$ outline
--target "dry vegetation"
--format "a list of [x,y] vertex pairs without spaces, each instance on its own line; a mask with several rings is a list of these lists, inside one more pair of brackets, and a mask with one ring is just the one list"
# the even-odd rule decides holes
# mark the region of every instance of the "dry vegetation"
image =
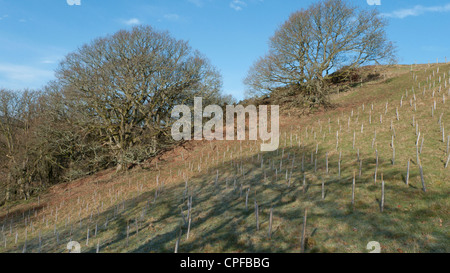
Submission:
[[[366,244],[371,241],[379,241],[383,252],[449,252],[449,194],[450,170],[449,129],[450,65],[446,64],[377,67],[383,76],[376,80],[359,84],[342,93],[332,95],[331,100],[336,107],[327,111],[322,110],[308,116],[300,115],[296,109],[289,110],[281,118],[281,142],[278,151],[263,153],[259,151],[259,141],[237,141],[189,142],[127,173],[116,174],[113,170],[107,170],[77,181],[54,186],[44,193],[25,202],[13,203],[0,209],[0,252],[67,252],[66,246],[69,241],[79,241],[83,252],[174,252],[176,247],[178,252],[300,252],[304,241],[305,252],[366,252]],[[306,225],[303,218],[305,209],[309,209]],[[352,206],[353,176],[355,177],[354,201]],[[407,179],[407,166],[410,159],[410,171]],[[386,188],[382,198],[382,183]],[[423,178],[420,173],[420,165],[423,169]],[[303,228],[306,236],[302,241]]]

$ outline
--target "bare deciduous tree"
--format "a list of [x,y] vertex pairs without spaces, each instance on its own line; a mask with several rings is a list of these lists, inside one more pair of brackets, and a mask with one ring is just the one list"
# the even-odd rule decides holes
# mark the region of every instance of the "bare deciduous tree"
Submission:
[[221,95],[221,76],[203,55],[194,50],[185,42],[174,39],[166,32],[157,32],[149,27],[137,27],[129,31],[120,31],[113,35],[98,39],[66,57],[57,71],[58,80],[50,82],[40,91],[24,91],[0,90],[0,206],[6,202],[21,198],[25,199],[51,185],[79,178],[114,165],[121,171],[128,163],[141,163],[165,148],[171,148],[174,142],[170,134],[170,128],[172,124],[171,111],[174,105],[181,104],[193,106],[194,96],[201,96],[204,102],[210,104],[228,104],[233,98]]
[[327,104],[328,87],[325,78],[332,71],[343,68],[348,69],[355,68],[364,64],[386,62],[391,63],[395,62],[395,49],[392,43],[386,37],[385,28],[388,22],[374,9],[368,10],[357,8],[341,0],[325,0],[312,4],[308,9],[295,12],[290,17],[276,32],[270,40],[270,49],[268,54],[255,62],[244,82],[248,87],[248,95],[270,94],[275,89],[281,87],[297,88],[311,105]]
[[33,144],[30,140],[33,130],[33,124],[36,117],[36,105],[37,93],[32,91],[26,90],[22,92],[17,92],[9,90],[0,90],[0,152],[5,155],[0,158],[0,173],[3,172],[6,177],[4,195],[5,200],[9,200],[12,193],[16,193],[28,199],[31,193],[30,187],[33,180],[33,172],[29,170],[32,162],[29,156]]
[[122,30],[113,35],[98,39],[82,47],[77,51],[66,56],[65,60],[61,62],[57,75],[65,94],[67,102],[71,102],[69,106],[83,114],[79,121],[92,130],[97,131],[103,138],[104,144],[111,148],[117,161],[118,170],[122,169],[124,164],[133,161],[128,152],[145,139],[150,139],[146,156],[154,155],[158,150],[158,141],[164,138],[169,140],[170,112],[173,106],[179,104],[188,104],[196,96],[202,96],[205,100],[216,101],[220,97],[221,79],[219,74],[201,54],[190,47],[187,42],[174,39],[166,32],[158,32],[147,26],[134,27],[131,31]]

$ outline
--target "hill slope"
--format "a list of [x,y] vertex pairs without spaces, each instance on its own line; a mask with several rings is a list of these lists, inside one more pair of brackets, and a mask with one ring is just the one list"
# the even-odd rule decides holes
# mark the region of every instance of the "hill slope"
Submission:
[[[44,195],[26,202],[0,209],[0,252],[67,252],[66,246],[69,241],[79,241],[84,252],[124,252],[173,252],[177,244],[179,252],[300,252],[304,210],[308,209],[305,235],[306,252],[367,252],[366,247],[370,241],[380,242],[383,252],[450,252],[449,203],[450,166],[445,168],[449,154],[450,87],[450,64],[445,64],[381,67],[386,77],[373,82],[364,83],[332,98],[336,109],[301,117],[294,108],[281,118],[281,136],[280,147],[276,152],[259,153],[259,141],[236,141],[190,142],[139,169],[119,175],[106,171],[85,179],[53,187]],[[383,211],[381,213],[382,183],[385,191]],[[269,231],[271,217],[272,223],[270,238]],[[407,179],[408,160],[410,172]],[[421,165],[424,183],[420,174]]]

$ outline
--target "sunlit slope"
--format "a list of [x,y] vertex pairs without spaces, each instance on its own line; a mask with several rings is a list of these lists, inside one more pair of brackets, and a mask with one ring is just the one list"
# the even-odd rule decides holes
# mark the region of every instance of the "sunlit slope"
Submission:
[[82,180],[53,187],[44,195],[25,203],[19,203],[0,211],[0,223],[1,227],[0,252],[67,252],[67,242],[79,241],[82,252],[251,252],[301,252],[305,208],[307,212],[304,243],[306,252],[368,252],[366,245],[372,241],[380,242],[382,252],[449,252],[449,200],[450,166],[445,167],[449,158],[450,108],[450,86],[449,82],[450,64],[435,64],[431,65],[381,67],[384,76],[379,80],[354,87],[349,91],[332,97],[335,109],[308,116],[295,116],[295,109],[281,117],[281,141],[278,151],[260,153],[260,141],[235,141],[191,142],[153,161],[143,168],[119,175],[107,171]]

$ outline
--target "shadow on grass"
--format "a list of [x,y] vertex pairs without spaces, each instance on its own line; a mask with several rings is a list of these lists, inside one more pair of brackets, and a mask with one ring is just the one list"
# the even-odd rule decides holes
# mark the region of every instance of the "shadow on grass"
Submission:
[[[347,244],[359,244],[352,251],[363,252],[366,243],[375,240],[394,246],[401,245],[411,250],[415,244],[422,252],[448,252],[449,239],[445,229],[432,229],[433,240],[421,234],[431,227],[421,224],[433,221],[443,209],[431,210],[422,208],[405,211],[403,207],[395,206],[399,201],[413,203],[418,202],[436,204],[446,200],[449,192],[438,192],[431,190],[425,194],[413,186],[407,187],[404,183],[390,182],[396,177],[401,177],[403,171],[380,157],[378,169],[383,171],[386,188],[385,212],[378,211],[381,195],[381,180],[374,181],[375,157],[368,155],[360,155],[363,160],[361,178],[358,174],[359,167],[353,154],[342,156],[341,177],[337,173],[337,155],[329,157],[329,173],[325,171],[325,155],[322,151],[315,154],[315,146],[287,147],[283,151],[263,153],[264,164],[261,169],[261,160],[257,156],[241,158],[235,161],[225,161],[223,165],[209,169],[203,174],[190,178],[186,195],[184,182],[169,185],[155,198],[155,190],[138,194],[113,206],[102,212],[81,220],[81,228],[77,221],[57,226],[58,242],[54,231],[42,235],[42,252],[63,252],[67,243],[71,240],[80,241],[84,252],[96,252],[96,244],[100,239],[100,252],[174,252],[176,241],[180,240],[178,252],[200,253],[205,252],[248,252],[252,253],[285,252],[299,252],[304,210],[308,207],[307,238],[307,252],[345,252]],[[183,220],[188,210],[187,200],[190,195],[193,199],[190,238],[187,240],[187,226]],[[30,234],[27,244],[27,252],[38,252],[39,241],[36,235]],[[351,205],[351,195],[353,172],[357,170],[355,210]],[[268,237],[269,215],[271,207],[275,208],[271,239]],[[255,201],[258,205],[259,229],[256,224]],[[91,233],[89,246],[85,246],[88,227]],[[322,179],[325,186],[325,197],[322,201]],[[410,179],[416,179],[418,174],[412,171]],[[312,165],[309,156],[312,150],[314,159]],[[306,177],[306,188],[303,189],[303,177]],[[92,235],[97,223],[97,236]],[[215,182],[217,169],[220,178]],[[24,247],[19,245],[17,251]]]

